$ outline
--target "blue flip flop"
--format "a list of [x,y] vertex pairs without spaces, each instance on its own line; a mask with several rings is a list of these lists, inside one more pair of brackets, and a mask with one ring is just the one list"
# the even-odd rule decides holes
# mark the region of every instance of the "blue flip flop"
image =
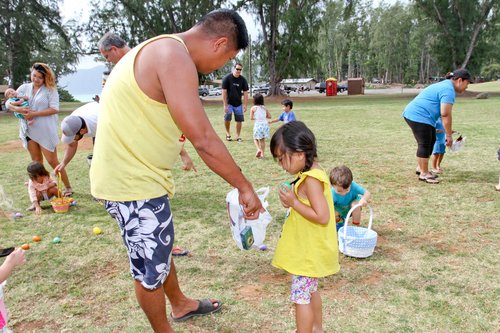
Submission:
[[[198,309],[197,309],[193,311],[189,312],[183,316],[176,318],[171,314],[170,315],[173,321],[176,322],[182,322],[194,317],[198,316],[202,316],[217,312],[222,308],[222,303],[216,299],[213,303],[210,299],[204,299],[202,300],[198,300],[199,304]],[[217,306],[214,305],[214,303],[217,303]]]

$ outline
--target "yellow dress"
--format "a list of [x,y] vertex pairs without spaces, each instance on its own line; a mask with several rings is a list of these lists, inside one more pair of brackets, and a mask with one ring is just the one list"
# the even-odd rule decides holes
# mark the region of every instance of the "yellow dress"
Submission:
[[[313,169],[299,174],[299,179],[294,188],[296,196],[301,183],[308,177],[312,177],[321,181],[324,185],[323,193],[327,201],[330,213],[330,220],[328,224],[324,225],[311,222],[307,220],[299,214],[292,208],[284,224],[280,238],[278,242],[272,264],[274,266],[295,275],[311,277],[322,277],[334,274],[340,270],[338,255],[338,244],[334,209],[329,179],[324,170],[320,169]],[[309,206],[310,204],[308,200],[298,197],[301,202]]]

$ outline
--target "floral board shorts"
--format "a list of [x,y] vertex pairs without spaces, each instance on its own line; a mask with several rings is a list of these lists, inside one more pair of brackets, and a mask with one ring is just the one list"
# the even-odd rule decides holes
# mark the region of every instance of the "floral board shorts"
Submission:
[[123,241],[127,249],[132,277],[141,283],[144,288],[151,290],[161,287],[169,273],[174,239],[174,231],[173,220],[169,204],[169,200],[167,195],[161,197],[147,200],[119,202],[105,200],[105,207],[107,211],[117,222],[120,228]]
[[292,275],[292,283],[291,290],[290,299],[293,303],[300,304],[310,304],[311,298],[311,294],[317,291],[318,285],[318,279],[316,278],[301,276]]

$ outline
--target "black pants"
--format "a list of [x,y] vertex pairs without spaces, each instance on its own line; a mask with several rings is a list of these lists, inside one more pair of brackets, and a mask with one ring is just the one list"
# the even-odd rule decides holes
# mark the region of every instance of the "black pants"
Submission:
[[418,145],[416,156],[420,158],[428,158],[431,156],[436,139],[436,128],[430,125],[422,123],[412,121],[405,118],[405,120],[411,129],[416,140]]

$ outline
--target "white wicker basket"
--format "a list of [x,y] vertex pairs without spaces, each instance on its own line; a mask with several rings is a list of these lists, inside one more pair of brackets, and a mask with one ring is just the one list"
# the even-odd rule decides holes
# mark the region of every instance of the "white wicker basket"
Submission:
[[368,206],[370,214],[368,228],[353,226],[348,226],[349,219],[352,213],[356,208],[362,206],[359,204],[352,207],[349,211],[345,219],[345,225],[339,229],[338,233],[339,249],[342,254],[349,256],[359,258],[365,258],[372,255],[377,242],[377,233],[372,229],[373,213],[372,208]]

